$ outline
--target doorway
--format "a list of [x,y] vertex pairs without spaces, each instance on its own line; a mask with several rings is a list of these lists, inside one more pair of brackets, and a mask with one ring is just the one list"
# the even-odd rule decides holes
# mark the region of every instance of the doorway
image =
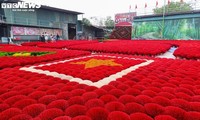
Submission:
[[76,37],[76,24],[68,24],[68,35],[69,39],[75,39]]
[[0,38],[3,37],[9,37],[8,30],[7,28],[9,27],[5,24],[0,24],[0,31],[1,35],[0,33]]

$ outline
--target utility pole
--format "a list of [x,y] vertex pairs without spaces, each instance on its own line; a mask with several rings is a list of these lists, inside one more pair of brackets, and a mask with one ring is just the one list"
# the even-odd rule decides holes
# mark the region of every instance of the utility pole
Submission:
[[163,15],[162,26],[162,39],[166,38],[164,37],[165,25],[165,10],[166,4],[166,0],[164,0]]

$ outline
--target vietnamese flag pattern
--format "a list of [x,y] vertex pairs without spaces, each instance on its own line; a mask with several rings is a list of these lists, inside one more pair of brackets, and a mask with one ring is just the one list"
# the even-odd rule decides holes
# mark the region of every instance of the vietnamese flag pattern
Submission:
[[[145,56],[138,56],[115,54],[95,54],[91,55],[89,52],[79,51],[60,50],[53,54],[42,56],[30,57],[1,57],[1,65],[7,65],[0,68],[0,120],[199,120],[200,116],[200,80],[199,41],[169,41],[153,41],[156,42],[164,42],[179,46],[176,55],[185,59],[163,59]],[[45,51],[53,51],[47,49],[18,47],[14,46],[8,48],[0,45],[0,49],[5,52],[34,51],[37,49],[38,52]],[[77,66],[79,72],[86,70],[93,69],[90,74],[90,78],[85,81],[83,76],[73,75]],[[146,54],[152,55],[151,45],[145,40],[144,49],[139,49],[135,51],[141,50]],[[72,70],[65,73],[60,73],[65,70],[58,70],[65,67],[66,64],[66,69]],[[158,50],[164,46],[161,44],[157,45]],[[112,49],[116,48],[111,45],[112,41],[110,46],[106,48]],[[113,70],[103,70],[107,67]],[[98,80],[92,78],[99,76]],[[111,71],[117,69],[116,73]],[[114,50],[110,52],[117,53]],[[101,76],[102,71],[105,73]],[[97,49],[102,49],[102,46]],[[9,63],[13,64],[12,67]],[[128,48],[126,45],[124,48]],[[106,77],[101,79],[100,77]]]
[[[21,67],[9,68],[0,70],[0,120],[62,120],[60,119],[69,120],[81,120],[79,119],[88,120],[198,120],[200,116],[200,62],[191,60],[179,60],[165,59],[150,58],[116,55],[106,55],[101,56],[92,55],[89,59],[114,59],[114,60],[110,62],[115,62],[117,66],[111,66],[114,67],[120,67],[119,64],[125,65],[123,63],[116,60],[115,59],[126,59],[131,58],[134,60],[143,60],[144,62],[135,65],[138,69],[134,70],[123,76],[99,88],[76,82],[63,79],[64,74],[59,74],[61,78],[55,77],[50,74],[44,74],[49,72],[39,69],[40,73],[37,73],[37,68],[54,65],[59,63],[53,62],[39,63],[34,66],[25,66],[26,70],[32,70],[32,72],[28,71],[24,71]],[[87,61],[87,56],[79,57],[67,59],[59,62],[68,63],[83,63]],[[151,59],[155,61],[148,64]],[[75,66],[79,64],[71,64]]]
[[91,86],[101,87],[109,83],[109,82],[114,81],[118,78],[120,78],[142,66],[145,66],[150,64],[154,61],[153,60],[149,60],[130,57],[113,56],[107,55],[89,55],[91,56],[86,56],[77,58],[69,59],[62,61],[61,61],[34,66],[21,68],[21,70],[22,70],[39,73],[46,74],[66,80],[73,81]]

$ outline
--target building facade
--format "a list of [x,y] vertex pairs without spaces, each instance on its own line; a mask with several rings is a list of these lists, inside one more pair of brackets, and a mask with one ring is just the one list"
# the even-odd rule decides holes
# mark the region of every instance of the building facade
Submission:
[[[83,13],[56,8],[47,6],[42,6],[39,8],[31,8],[27,9],[21,8],[23,9],[15,8],[2,8],[2,3],[4,6],[5,0],[1,0],[0,19],[0,37],[12,37],[17,40],[38,40],[40,39],[40,35],[46,32],[46,34],[53,35],[59,34],[59,36],[63,39],[72,39],[76,38],[77,28],[77,17],[79,14],[83,14]],[[16,0],[10,0],[9,3],[17,3],[20,1]],[[7,0],[6,3],[8,3]]]
[[110,36],[108,37],[111,39],[129,39],[127,40],[131,39],[132,24],[133,20],[136,15],[136,12],[130,12],[126,13],[121,13],[115,14],[115,27]]
[[85,25],[81,22],[83,21],[78,21],[78,22],[77,26],[78,25],[77,29],[78,33],[77,35],[77,39],[103,39],[106,33],[106,29],[102,27],[99,27],[91,25],[87,26],[89,25]]
[[189,12],[175,13],[168,14],[162,15],[152,15],[140,16],[134,17],[134,19],[132,29],[132,39],[168,39],[177,40],[181,39],[182,40],[199,40],[200,38],[200,11],[187,11]]

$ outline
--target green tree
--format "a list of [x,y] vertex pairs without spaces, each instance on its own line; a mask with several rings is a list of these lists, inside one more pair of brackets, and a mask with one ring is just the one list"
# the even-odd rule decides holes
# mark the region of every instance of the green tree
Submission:
[[114,20],[112,20],[111,16],[107,16],[105,22],[104,23],[107,28],[114,28]]
[[88,20],[90,19],[84,18],[82,20],[83,25],[90,26],[91,24],[92,23]]
[[101,17],[98,21],[98,26],[104,26],[104,21],[103,23],[104,19],[102,18]]
[[185,2],[171,2],[171,3],[161,7],[162,8],[157,8],[153,9],[154,14],[163,14],[163,11],[165,7],[165,13],[171,13],[180,12],[191,11],[193,9],[192,6],[189,6],[191,5]]

